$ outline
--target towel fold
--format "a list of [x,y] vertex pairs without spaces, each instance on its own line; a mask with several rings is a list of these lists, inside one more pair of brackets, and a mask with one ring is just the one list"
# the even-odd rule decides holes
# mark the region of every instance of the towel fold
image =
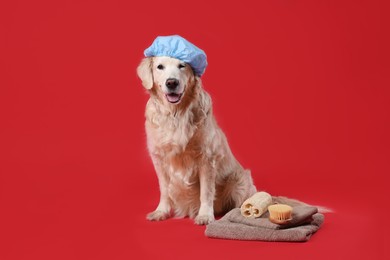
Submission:
[[324,215],[318,212],[317,208],[310,206],[298,206],[293,207],[292,220],[288,223],[284,225],[275,224],[269,221],[269,214],[268,212],[262,215],[262,217],[256,219],[246,218],[242,216],[239,208],[236,208],[227,213],[224,217],[207,225],[205,233],[207,237],[217,238],[241,240],[279,241],[288,242],[304,242],[309,240],[312,235],[320,228],[324,220]]

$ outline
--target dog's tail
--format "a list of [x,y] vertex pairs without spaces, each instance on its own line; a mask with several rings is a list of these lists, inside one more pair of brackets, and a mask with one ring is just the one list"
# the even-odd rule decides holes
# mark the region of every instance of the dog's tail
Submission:
[[297,206],[313,206],[317,208],[319,213],[330,213],[335,212],[330,208],[322,206],[312,205],[306,203],[298,200],[289,198],[282,196],[272,196],[273,202],[274,203],[286,204],[292,206],[292,207]]

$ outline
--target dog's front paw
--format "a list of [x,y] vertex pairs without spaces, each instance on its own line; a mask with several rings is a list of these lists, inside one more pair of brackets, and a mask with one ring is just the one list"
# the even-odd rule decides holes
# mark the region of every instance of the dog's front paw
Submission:
[[147,219],[151,221],[160,221],[168,219],[170,217],[170,213],[169,212],[165,212],[160,210],[155,210],[147,215]]
[[195,219],[195,224],[200,225],[206,225],[214,221],[215,220],[213,215],[198,215]]

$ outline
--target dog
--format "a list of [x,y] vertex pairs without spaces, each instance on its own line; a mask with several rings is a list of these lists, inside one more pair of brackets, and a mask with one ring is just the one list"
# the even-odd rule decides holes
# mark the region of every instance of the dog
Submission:
[[235,207],[240,207],[244,200],[253,195],[256,191],[250,171],[243,168],[233,155],[230,149],[225,135],[217,123],[212,110],[212,101],[210,95],[203,89],[201,79],[188,64],[178,59],[170,57],[147,57],[142,60],[137,69],[137,73],[144,87],[150,95],[146,108],[145,115],[146,119],[145,126],[147,138],[147,145],[158,179],[160,191],[160,200],[156,210],[147,215],[147,219],[153,221],[161,221],[173,216],[178,217],[190,217],[199,225],[205,225],[215,220],[214,216],[223,214]]

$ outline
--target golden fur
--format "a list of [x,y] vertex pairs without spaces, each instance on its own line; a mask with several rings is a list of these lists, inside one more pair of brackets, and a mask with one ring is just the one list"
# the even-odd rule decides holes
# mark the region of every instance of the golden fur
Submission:
[[[146,107],[146,129],[148,150],[152,159],[159,182],[160,192],[160,201],[155,211],[148,214],[147,218],[154,221],[166,219],[170,216],[195,218],[195,224],[207,224],[214,220],[214,214],[222,214],[235,207],[239,207],[243,201],[256,192],[249,170],[245,170],[234,157],[224,134],[217,124],[212,111],[212,102],[210,96],[202,87],[200,78],[194,75],[191,67],[174,58],[164,57],[152,57],[143,59],[137,69],[138,75],[141,79],[143,85],[151,95]],[[174,91],[169,90],[166,85],[167,79],[177,79],[178,85]]]

